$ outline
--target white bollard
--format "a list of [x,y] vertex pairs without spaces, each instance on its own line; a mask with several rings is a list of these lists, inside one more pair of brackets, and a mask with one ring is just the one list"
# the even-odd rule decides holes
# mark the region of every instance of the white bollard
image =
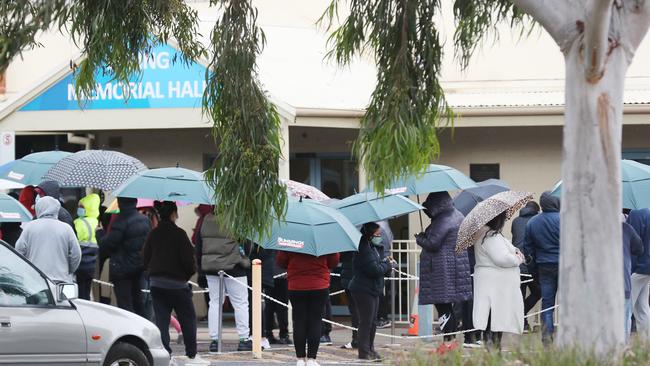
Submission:
[[262,263],[258,258],[252,261],[252,303],[253,345],[252,343],[253,357],[256,359],[262,359],[262,353],[261,340],[262,332],[262,295],[261,297],[262,276],[261,272],[262,268]]

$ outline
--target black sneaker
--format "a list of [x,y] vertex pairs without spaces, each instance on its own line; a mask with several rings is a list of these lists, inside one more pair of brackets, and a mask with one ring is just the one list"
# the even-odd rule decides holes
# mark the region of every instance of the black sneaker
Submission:
[[237,350],[238,351],[252,351],[252,341],[250,340],[240,340]]
[[289,339],[289,336],[286,336],[282,337],[282,335],[278,340],[279,343],[277,344],[288,345],[292,345],[293,343],[290,337]]
[[329,335],[322,335],[320,339],[320,343],[321,345],[325,345],[327,346],[332,345],[332,341]]
[[266,339],[267,338],[270,344],[274,345],[275,344],[283,344],[281,343],[280,343],[280,339],[276,338],[275,337],[275,336],[271,334],[272,335],[267,335]]
[[212,340],[209,347],[209,353],[212,354],[217,354],[218,352],[218,341],[216,340]]
[[378,329],[382,329],[389,328],[391,325],[391,321],[383,319],[379,319],[381,320],[376,321],[376,326]]

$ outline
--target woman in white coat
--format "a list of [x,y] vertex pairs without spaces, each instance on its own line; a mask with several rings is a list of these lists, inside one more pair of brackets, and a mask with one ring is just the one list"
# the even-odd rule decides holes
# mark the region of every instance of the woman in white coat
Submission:
[[484,331],[483,336],[485,345],[489,348],[493,346],[500,350],[503,332],[522,334],[524,325],[524,306],[520,290],[520,276],[519,265],[524,262],[524,255],[515,247],[501,233],[506,220],[506,213],[504,212],[487,223],[481,230],[474,245],[475,249],[474,295],[473,322],[474,327]]

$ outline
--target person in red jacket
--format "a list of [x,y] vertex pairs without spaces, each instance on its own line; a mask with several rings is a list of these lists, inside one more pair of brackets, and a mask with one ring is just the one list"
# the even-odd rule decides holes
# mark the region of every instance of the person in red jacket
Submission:
[[293,311],[292,315],[293,323],[294,346],[297,358],[297,366],[318,366],[316,359],[320,341],[321,331],[321,314],[326,302],[329,298],[330,270],[337,266],[339,262],[339,254],[335,253],[318,257],[306,254],[278,251],[276,258],[276,263],[287,270],[288,292]]

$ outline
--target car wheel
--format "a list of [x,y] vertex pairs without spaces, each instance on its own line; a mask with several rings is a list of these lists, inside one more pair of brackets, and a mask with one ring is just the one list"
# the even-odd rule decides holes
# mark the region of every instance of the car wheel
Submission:
[[118,342],[110,349],[104,362],[104,366],[150,366],[150,364],[144,353],[137,347],[131,344],[122,342]]

